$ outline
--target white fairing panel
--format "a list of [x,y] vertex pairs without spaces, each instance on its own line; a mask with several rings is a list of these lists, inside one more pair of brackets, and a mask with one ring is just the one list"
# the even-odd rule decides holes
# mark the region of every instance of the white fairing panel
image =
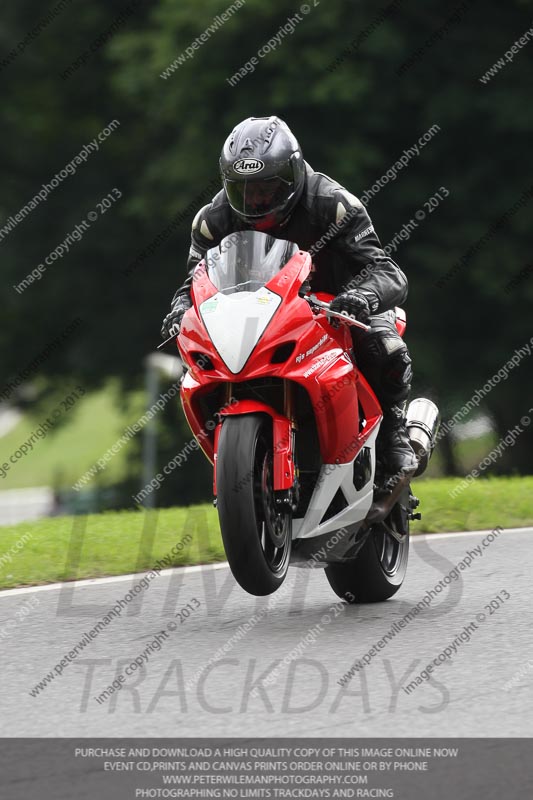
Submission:
[[241,291],[230,295],[218,293],[201,304],[199,308],[202,320],[217,351],[229,370],[234,374],[240,373],[281,302],[281,297],[263,287],[254,292]]
[[[373,502],[373,490],[375,467],[375,443],[379,429],[379,425],[366,442],[366,446],[372,449],[371,474],[367,483],[360,490],[356,489],[353,483],[353,468],[354,460],[346,464],[335,464],[323,465],[314,491],[304,518],[293,519],[293,538],[309,538],[336,531],[345,526],[364,521]],[[339,488],[343,494],[347,505],[342,511],[321,523],[320,522]]]

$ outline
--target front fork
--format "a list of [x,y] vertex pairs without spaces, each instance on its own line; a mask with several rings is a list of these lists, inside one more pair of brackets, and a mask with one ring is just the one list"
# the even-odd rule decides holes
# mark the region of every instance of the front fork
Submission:
[[[292,488],[274,491],[275,503],[280,512],[296,511],[299,501],[299,471],[296,456],[296,433],[298,428],[294,408],[294,384],[290,381],[284,379],[283,384],[283,390],[284,394],[283,403],[284,416],[290,421],[290,451],[286,457],[293,460],[293,473],[294,479]],[[276,453],[279,443],[274,439],[273,445],[274,453],[274,458],[276,458]]]
[[[283,414],[278,413],[274,408],[260,401],[254,400],[235,400],[231,383],[226,384],[225,397],[225,405],[219,414],[223,417],[236,416],[252,413],[262,413],[271,417],[273,434],[273,489],[277,506],[287,506],[292,510],[298,498],[298,477],[297,468],[294,460],[296,424],[294,412],[294,388],[290,381],[284,381]],[[213,492],[215,499],[217,494],[216,477],[216,472],[219,436],[223,422],[219,423],[214,430],[214,455]]]

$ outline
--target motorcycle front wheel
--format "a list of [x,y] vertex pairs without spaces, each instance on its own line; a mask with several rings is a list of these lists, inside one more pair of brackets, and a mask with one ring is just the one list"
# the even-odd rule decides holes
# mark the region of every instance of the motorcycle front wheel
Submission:
[[286,576],[290,560],[292,537],[292,514],[284,509],[277,510],[273,486],[273,452],[272,427],[270,418],[260,413],[228,417],[224,420],[219,438],[216,473],[217,477],[217,506],[223,542],[230,568],[236,580],[244,590],[253,595],[260,596],[271,594],[279,588]]

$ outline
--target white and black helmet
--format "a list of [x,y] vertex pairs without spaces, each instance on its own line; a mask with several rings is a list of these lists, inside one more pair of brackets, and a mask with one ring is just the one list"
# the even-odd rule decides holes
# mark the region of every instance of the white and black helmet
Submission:
[[289,215],[300,198],[305,182],[305,163],[297,140],[285,122],[276,116],[264,117],[251,117],[238,124],[224,143],[220,159],[220,170],[226,196],[233,210],[241,219],[255,227],[264,229],[284,221]]

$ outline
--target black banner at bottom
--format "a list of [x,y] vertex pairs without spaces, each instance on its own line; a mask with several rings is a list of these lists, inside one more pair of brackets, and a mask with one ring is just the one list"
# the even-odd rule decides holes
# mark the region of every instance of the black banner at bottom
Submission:
[[313,739],[309,738],[265,739],[183,739],[0,739],[0,796],[14,800],[67,800],[96,798],[100,800],[127,800],[167,798],[272,798],[395,798],[399,800],[450,800],[520,800],[533,797],[533,739],[353,739],[349,738]]

